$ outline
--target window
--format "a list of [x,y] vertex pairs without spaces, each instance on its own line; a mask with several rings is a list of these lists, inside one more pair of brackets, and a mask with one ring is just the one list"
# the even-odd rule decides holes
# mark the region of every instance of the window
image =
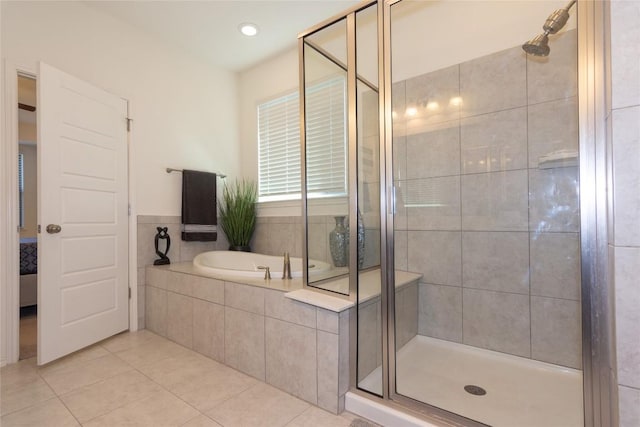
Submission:
[[19,226],[21,229],[24,228],[24,154],[18,154],[18,179],[19,201]]
[[[306,96],[307,110],[307,189],[309,197],[330,197],[346,195],[347,182],[346,169],[346,83],[344,77],[337,77],[316,84],[308,88]],[[258,106],[259,168],[259,195],[260,201],[295,199],[300,198],[301,176],[300,166],[299,97],[297,91]]]

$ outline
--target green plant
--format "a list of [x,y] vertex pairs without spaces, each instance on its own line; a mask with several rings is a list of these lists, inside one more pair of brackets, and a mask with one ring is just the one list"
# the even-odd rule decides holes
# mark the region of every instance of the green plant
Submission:
[[220,202],[220,218],[221,226],[226,235],[231,246],[248,246],[255,228],[256,220],[256,211],[257,191],[256,184],[252,181],[247,181],[243,180],[239,182],[236,180],[234,185],[224,185],[222,200]]

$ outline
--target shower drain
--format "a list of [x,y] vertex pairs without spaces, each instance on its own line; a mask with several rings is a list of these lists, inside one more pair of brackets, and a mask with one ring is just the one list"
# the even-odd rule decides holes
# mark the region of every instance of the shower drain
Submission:
[[463,387],[465,391],[473,395],[482,396],[487,394],[486,390],[481,387],[474,385],[467,385]]

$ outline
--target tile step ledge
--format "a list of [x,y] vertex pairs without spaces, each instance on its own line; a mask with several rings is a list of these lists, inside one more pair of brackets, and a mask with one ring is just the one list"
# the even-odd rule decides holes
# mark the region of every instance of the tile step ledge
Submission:
[[305,289],[300,289],[291,292],[285,293],[284,297],[297,301],[335,312],[339,313],[352,307],[355,305],[353,301],[348,300]]

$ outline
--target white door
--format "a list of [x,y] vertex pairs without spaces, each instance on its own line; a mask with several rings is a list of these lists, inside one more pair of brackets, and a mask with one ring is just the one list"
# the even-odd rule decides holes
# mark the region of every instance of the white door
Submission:
[[39,266],[38,277],[38,364],[44,364],[122,331],[128,329],[128,258],[127,129],[127,101],[40,62],[38,77],[38,222],[41,228],[38,239]]

